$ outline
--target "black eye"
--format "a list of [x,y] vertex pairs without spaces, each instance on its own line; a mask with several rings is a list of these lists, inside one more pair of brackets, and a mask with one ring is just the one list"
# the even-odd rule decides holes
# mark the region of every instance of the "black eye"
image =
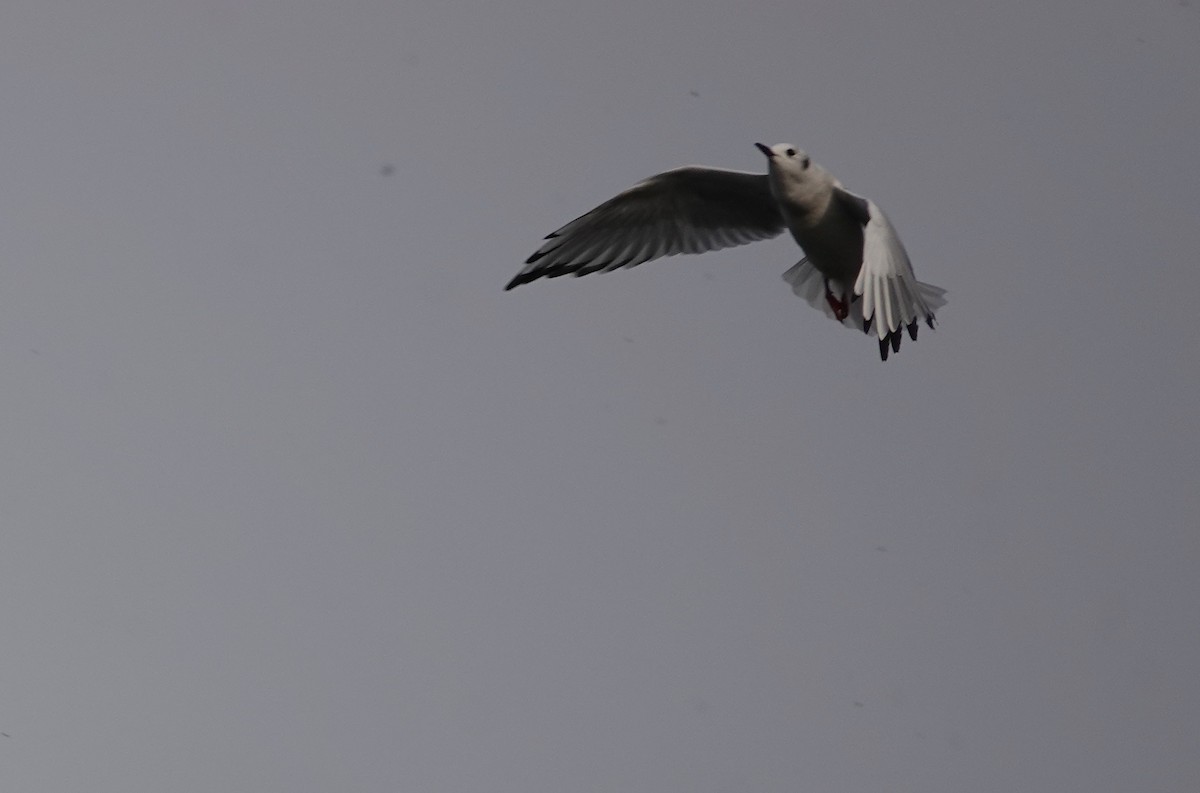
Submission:
[[795,156],[797,152],[794,148],[788,148],[786,151],[787,156],[791,157]]

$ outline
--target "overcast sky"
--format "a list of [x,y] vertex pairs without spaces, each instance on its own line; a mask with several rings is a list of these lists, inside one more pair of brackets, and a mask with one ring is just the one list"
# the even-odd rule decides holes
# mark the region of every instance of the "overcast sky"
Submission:
[[[25,793],[179,791],[478,793],[872,791],[892,793],[1192,793],[1200,776],[1200,340],[1200,4],[1186,0],[613,2],[6,1],[0,24],[0,790]],[[645,176],[687,163],[764,170],[755,141],[793,143],[891,215],[922,278],[950,291],[938,327],[881,364],[875,341],[842,329],[792,294],[780,275],[801,257],[790,237],[623,271],[501,290],[545,234]]]

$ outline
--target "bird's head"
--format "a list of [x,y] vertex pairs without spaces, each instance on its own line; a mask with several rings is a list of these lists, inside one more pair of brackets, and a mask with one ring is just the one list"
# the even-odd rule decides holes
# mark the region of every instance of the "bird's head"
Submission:
[[760,143],[755,143],[756,147],[768,158],[769,167],[773,171],[777,170],[787,173],[799,175],[810,168],[811,162],[807,153],[791,144],[783,143],[770,146]]

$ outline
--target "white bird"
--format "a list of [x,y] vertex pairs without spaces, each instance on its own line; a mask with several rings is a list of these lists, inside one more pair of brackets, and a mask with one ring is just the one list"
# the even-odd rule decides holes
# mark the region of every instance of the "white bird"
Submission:
[[578,276],[636,265],[665,256],[700,253],[771,238],[788,228],[806,256],[782,275],[796,294],[843,325],[877,335],[882,360],[899,348],[904,327],[915,342],[919,319],[934,327],[934,310],[945,304],[944,289],[917,281],[905,249],[886,216],[873,202],[847,191],[829,172],[811,161],[808,155],[790,144],[756,145],[768,159],[767,175],[695,166],[682,167],[652,176],[553,232],[506,286],[506,290],[543,277]]

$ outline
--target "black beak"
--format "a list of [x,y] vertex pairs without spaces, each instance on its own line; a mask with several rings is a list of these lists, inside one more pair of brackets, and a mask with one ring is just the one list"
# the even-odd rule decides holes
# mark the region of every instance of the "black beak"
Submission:
[[755,142],[757,143],[753,144],[766,156],[770,159],[774,158],[775,154],[770,148],[764,144]]

